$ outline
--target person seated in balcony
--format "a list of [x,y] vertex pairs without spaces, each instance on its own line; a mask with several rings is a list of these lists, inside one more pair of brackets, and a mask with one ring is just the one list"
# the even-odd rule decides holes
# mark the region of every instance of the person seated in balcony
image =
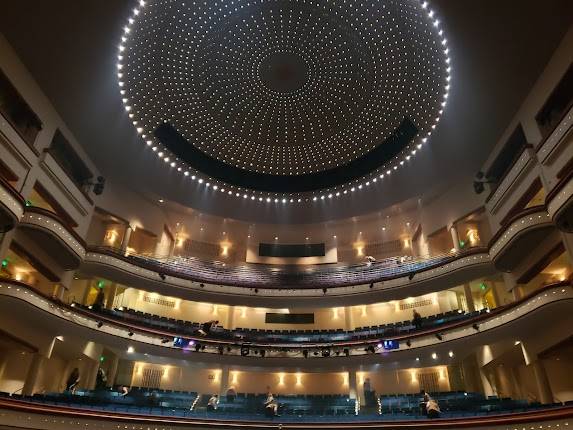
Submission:
[[420,329],[422,327],[422,323],[423,323],[421,315],[414,309],[413,310],[413,316],[412,323],[416,329]]
[[130,389],[129,387],[124,385],[119,388],[119,395],[122,397],[124,397],[128,395],[130,391]]
[[226,398],[227,402],[232,403],[233,403],[237,395],[236,391],[234,387],[235,386],[230,386],[227,391],[226,394]]
[[101,311],[104,307],[105,295],[103,288],[100,288],[92,305],[92,309],[97,311]]
[[65,391],[75,394],[75,392],[80,381],[80,373],[78,368],[74,368],[71,373],[67,380],[66,385]]
[[210,334],[213,327],[219,324],[219,320],[213,320],[205,322],[201,325],[201,328],[197,331],[200,335],[204,336],[208,336]]
[[271,392],[269,391],[267,395],[267,397],[264,403],[265,411],[266,416],[271,416],[276,417],[280,416],[278,413],[279,406],[275,398]]
[[433,419],[435,418],[439,418],[441,412],[438,403],[435,399],[430,398],[426,404],[426,411],[428,418]]
[[219,400],[218,395],[214,394],[209,399],[206,407],[207,409],[207,411],[216,411],[218,407]]
[[430,399],[431,398],[427,392],[423,389],[419,392],[422,397],[419,404],[420,414],[423,415],[427,415],[427,403]]
[[369,255],[365,257],[365,261],[367,266],[369,266],[373,264],[377,260],[372,256]]

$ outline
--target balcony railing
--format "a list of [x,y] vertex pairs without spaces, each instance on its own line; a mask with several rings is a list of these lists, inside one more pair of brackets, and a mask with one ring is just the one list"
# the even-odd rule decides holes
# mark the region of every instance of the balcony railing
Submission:
[[90,247],[89,252],[97,252],[124,259],[134,264],[156,272],[161,275],[168,275],[192,280],[196,282],[214,283],[221,285],[239,286],[251,288],[255,287],[296,288],[339,287],[373,283],[397,278],[427,270],[473,254],[487,252],[486,248],[472,248],[459,252],[453,252],[427,257],[393,257],[371,263],[319,265],[301,267],[296,265],[284,266],[277,266],[258,264],[246,264],[234,265],[219,261],[207,261],[189,257],[166,257],[138,254],[129,254],[126,258],[119,249],[103,247]]

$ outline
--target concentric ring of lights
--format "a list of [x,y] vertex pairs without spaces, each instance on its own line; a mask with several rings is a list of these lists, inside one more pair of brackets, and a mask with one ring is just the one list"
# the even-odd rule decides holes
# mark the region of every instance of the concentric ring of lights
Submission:
[[[204,2],[191,1],[186,3],[175,0],[140,0],[138,8],[134,9],[128,24],[124,28],[124,34],[120,45],[117,65],[120,90],[125,108],[136,129],[149,148],[172,169],[199,184],[225,195],[262,202],[287,203],[297,203],[329,199],[346,195],[366,188],[391,174],[404,165],[422,148],[437,125],[445,107],[450,87],[451,69],[448,53],[447,41],[433,10],[429,9],[428,2],[415,0],[393,0],[380,5],[380,0],[373,0],[369,2],[359,2],[352,0],[342,0],[337,3],[349,8],[358,2],[362,8],[367,3],[373,8],[377,5],[384,10],[386,3],[399,4],[410,9],[409,13],[425,17],[427,29],[431,34],[426,43],[437,45],[434,54],[441,54],[438,59],[433,58],[435,70],[428,68],[427,73],[439,76],[436,94],[426,96],[436,105],[427,109],[431,112],[418,113],[422,118],[414,118],[426,122],[419,126],[420,132],[417,138],[389,162],[368,174],[342,185],[314,192],[298,193],[274,193],[242,188],[210,178],[182,162],[162,146],[152,133],[159,124],[165,121],[183,121],[182,111],[186,108],[181,105],[172,107],[177,111],[170,113],[168,117],[161,117],[151,107],[158,98],[157,94],[169,93],[173,88],[163,86],[155,77],[151,84],[148,76],[145,80],[145,74],[141,75],[142,64],[166,60],[155,58],[143,49],[143,54],[138,51],[129,38],[133,31],[142,31],[142,27],[137,27],[136,21],[146,14],[147,30],[147,38],[139,41],[139,45],[158,43],[153,37],[159,38],[158,27],[154,29],[154,22],[158,21],[157,12],[166,10],[165,5],[192,5],[195,22],[202,29],[207,28],[206,33],[212,28],[206,12],[221,14],[220,19],[227,18],[247,7],[264,3],[277,3],[282,0],[258,0],[250,2],[239,0],[204,1]],[[315,74],[319,73],[311,57],[304,58],[308,65],[310,75],[303,87],[290,93],[279,94],[271,89],[265,87],[256,71],[265,55],[269,55],[268,51],[259,54],[258,62],[251,62],[251,67],[247,69],[251,76],[252,81],[258,83],[258,91],[253,98],[271,95],[280,103],[286,101],[292,103],[301,98],[314,86],[318,85]],[[126,57],[130,54],[137,53],[140,64],[134,68],[128,61],[125,65]],[[369,21],[370,30],[376,32],[376,25],[380,24],[379,19],[363,17],[367,26]],[[185,10],[178,20],[174,14],[170,17],[184,28],[188,25],[181,21],[187,16]],[[235,165],[242,168],[250,167],[256,171],[257,167],[245,165],[245,160],[241,159],[236,161],[232,159]],[[338,14],[332,1],[323,6],[331,13]],[[343,154],[338,166],[349,160],[348,154]],[[202,35],[188,32],[186,36],[193,39]],[[357,25],[349,21],[349,28],[356,31]],[[175,37],[186,37],[180,28]],[[356,145],[365,141],[351,142],[356,155]],[[298,2],[314,4],[311,0],[297,0]],[[371,147],[361,148],[362,153],[369,151]],[[314,167],[309,165],[305,171],[312,172]],[[406,82],[402,85],[413,86],[414,82]],[[200,147],[201,150],[208,152],[210,147]],[[143,86],[138,86],[137,81],[144,82]],[[189,59],[182,51],[178,54]],[[148,92],[144,94],[142,88],[146,88]],[[210,139],[208,143],[212,143],[217,139]],[[173,67],[168,61],[167,68]],[[321,7],[317,1],[316,8]],[[421,66],[417,63],[414,68]],[[230,161],[222,157],[225,162]],[[276,168],[282,164],[278,162]],[[153,95],[149,89],[153,89]],[[378,114],[374,112],[370,116]]]

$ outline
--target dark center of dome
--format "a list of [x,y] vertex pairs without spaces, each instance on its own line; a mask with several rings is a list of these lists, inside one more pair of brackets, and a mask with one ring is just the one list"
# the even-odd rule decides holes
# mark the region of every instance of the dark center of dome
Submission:
[[286,52],[282,53],[275,53],[270,55],[263,60],[260,65],[259,71],[261,79],[269,90],[285,93],[293,92],[303,87],[308,78],[308,67],[303,58],[296,54]]

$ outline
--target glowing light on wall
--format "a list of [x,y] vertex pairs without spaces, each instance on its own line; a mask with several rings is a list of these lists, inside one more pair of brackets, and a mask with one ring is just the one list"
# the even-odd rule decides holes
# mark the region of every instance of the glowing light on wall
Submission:
[[299,373],[297,373],[296,376],[296,385],[298,386],[302,385],[302,375]]
[[342,374],[343,380],[343,384],[344,386],[348,386],[349,384],[349,375],[348,373],[344,373]]
[[118,232],[114,229],[111,229],[105,232],[104,240],[107,244],[111,245],[115,244],[115,243],[119,236]]
[[281,386],[285,384],[284,379],[285,379],[285,375],[284,373],[280,373],[278,374],[279,380],[278,385],[282,385]]
[[241,310],[241,318],[246,318],[247,309],[246,307],[242,307]]
[[235,372],[231,372],[231,384],[237,384],[238,382],[238,376],[239,372],[237,371],[233,371]]
[[333,319],[339,319],[339,308],[333,308]]
[[467,232],[466,233],[467,238],[471,246],[475,246],[475,245],[479,244],[480,240],[479,234],[476,228],[468,228]]
[[363,305],[362,308],[361,316],[364,317],[368,316],[367,315],[367,310],[366,305]]
[[411,383],[413,384],[418,382],[417,375],[417,371],[413,369],[410,371],[411,375]]

